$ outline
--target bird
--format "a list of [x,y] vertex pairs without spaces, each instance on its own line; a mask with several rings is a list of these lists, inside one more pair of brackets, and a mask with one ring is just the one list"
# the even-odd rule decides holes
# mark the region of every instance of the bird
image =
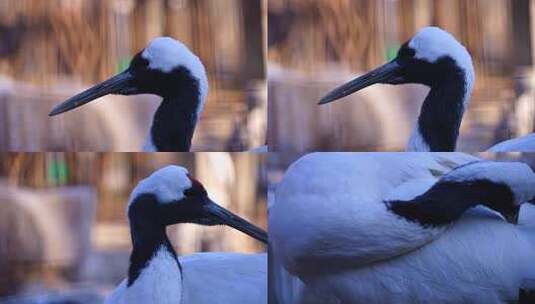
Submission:
[[508,303],[517,299],[523,280],[535,278],[535,265],[531,262],[535,257],[535,207],[528,203],[535,203],[535,173],[525,163],[488,161],[463,153],[312,153],[304,156],[291,165],[277,187],[274,201],[269,210],[269,238],[274,260],[279,261],[290,275],[298,278],[302,283],[300,292],[324,298],[323,303]]
[[501,152],[512,152],[510,151],[519,152],[531,152],[535,151],[535,134],[531,134],[524,136],[504,141],[495,145],[488,150],[488,152],[498,153]]
[[143,149],[147,152],[165,151],[176,152],[188,152],[191,148],[191,143],[195,128],[204,107],[209,87],[205,68],[201,60],[182,43],[170,37],[158,37],[150,41],[146,47],[135,55],[126,70],[70,98],[56,106],[50,111],[49,116],[54,116],[74,109],[103,96],[111,94],[127,95],[148,94],[154,94],[162,97],[162,101],[156,111]]
[[181,223],[193,223],[203,225],[227,225],[244,233],[263,243],[267,243],[267,233],[254,225],[220,206],[211,200],[202,184],[191,176],[185,167],[170,165],[157,170],[148,177],[139,182],[130,195],[127,211],[133,247],[127,277],[106,300],[107,304],[124,303],[156,303],[160,304],[171,303],[177,304],[184,303],[267,303],[267,257],[265,253],[255,254],[221,253],[199,253],[179,258],[166,234],[166,226]]
[[[423,27],[408,41],[401,46],[395,58],[389,62],[336,88],[327,94],[319,102],[320,106],[337,100],[375,84],[386,84],[397,85],[413,83],[428,86],[430,90],[423,103],[417,123],[413,130],[407,146],[407,151],[422,152],[448,152],[455,151],[462,119],[465,111],[470,101],[475,79],[475,72],[471,56],[467,49],[448,32],[438,27]],[[511,142],[498,144],[500,151],[515,152],[535,151],[535,134]],[[490,150],[497,150],[494,146]]]

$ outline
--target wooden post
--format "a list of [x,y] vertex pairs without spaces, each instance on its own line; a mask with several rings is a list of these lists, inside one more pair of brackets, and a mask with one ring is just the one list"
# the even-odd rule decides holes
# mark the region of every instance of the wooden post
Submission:
[[460,26],[461,26],[459,10],[460,4],[459,0],[436,0],[434,4],[434,23],[442,27],[452,34],[457,37],[461,37],[462,32]]
[[513,41],[512,45],[513,51],[513,59],[516,67],[527,66],[531,66],[533,62],[532,55],[531,26],[531,20],[530,13],[531,9],[530,4],[530,0],[515,0],[511,1],[513,34]]
[[264,71],[265,71],[263,50],[264,42],[264,31],[262,19],[264,14],[262,10],[263,2],[265,0],[241,0],[241,4],[243,12],[244,44],[245,49],[244,51],[245,59],[241,65],[243,80],[246,81],[253,79],[260,79],[264,78]]
[[[531,20],[530,26],[531,38],[532,41],[535,41],[535,18],[530,18]],[[530,17],[533,16],[535,16],[535,1],[531,0],[530,3]],[[535,48],[532,47],[531,50],[532,54],[532,61],[534,57],[535,59]]]

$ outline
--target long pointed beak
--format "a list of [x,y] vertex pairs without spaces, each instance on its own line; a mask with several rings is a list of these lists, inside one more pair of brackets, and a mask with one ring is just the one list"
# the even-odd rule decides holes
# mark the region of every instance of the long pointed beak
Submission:
[[266,232],[262,229],[252,224],[246,220],[236,215],[215,203],[211,201],[205,205],[204,210],[219,221],[220,224],[227,225],[236,229],[266,244],[267,244],[268,240],[268,236]]
[[86,90],[72,97],[60,104],[54,107],[48,116],[54,116],[74,109],[92,101],[100,97],[110,94],[116,94],[128,90],[130,86],[130,82],[133,78],[133,75],[127,70],[109,79]]
[[347,96],[353,93],[375,84],[381,83],[385,83],[392,79],[397,77],[398,72],[401,67],[396,61],[390,61],[384,65],[339,87],[335,89],[322,98],[319,102],[320,105],[326,104],[342,98]]

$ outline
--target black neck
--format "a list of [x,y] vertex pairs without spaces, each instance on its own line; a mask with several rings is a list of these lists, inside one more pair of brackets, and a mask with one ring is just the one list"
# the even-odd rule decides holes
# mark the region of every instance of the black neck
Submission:
[[431,85],[431,89],[423,104],[418,121],[418,130],[429,147],[431,152],[447,152],[455,150],[460,127],[464,111],[464,102],[466,97],[467,91],[465,75],[461,70],[456,70],[458,71],[445,73],[443,77],[436,81]]
[[439,182],[432,187],[425,193],[411,200],[405,201],[390,201],[386,202],[389,209],[398,215],[410,221],[417,222],[423,226],[440,226],[449,224],[459,219],[466,210],[479,204],[483,204],[493,209],[499,208],[501,202],[512,202],[513,198],[513,194],[510,189],[506,185],[494,183],[486,180],[481,180],[468,183],[446,182]]
[[194,102],[183,99],[187,97],[192,98],[199,98],[196,96],[185,96],[181,96],[167,97],[163,99],[154,116],[151,131],[151,136],[152,142],[157,151],[182,152],[189,152],[197,120],[197,112],[198,99]]
[[128,272],[128,281],[127,286],[131,286],[139,276],[141,272],[158,251],[163,247],[171,254],[177,262],[177,267],[180,267],[175,250],[173,248],[166,234],[165,226],[159,223],[155,207],[156,199],[153,195],[140,195],[129,209],[130,226],[133,248],[130,258],[130,264]]

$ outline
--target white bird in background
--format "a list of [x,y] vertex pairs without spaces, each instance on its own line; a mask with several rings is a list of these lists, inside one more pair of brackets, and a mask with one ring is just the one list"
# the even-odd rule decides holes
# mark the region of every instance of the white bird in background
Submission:
[[[407,151],[436,152],[446,152],[455,150],[463,115],[469,103],[473,88],[475,77],[475,73],[471,57],[467,50],[449,33],[437,27],[426,27],[421,30],[411,39],[401,47],[396,58],[380,67],[333,90],[320,100],[320,104],[327,104],[375,84],[391,84],[396,85],[412,83],[425,85],[431,89],[423,103],[417,124],[413,131],[407,147]],[[535,135],[516,138],[513,142],[505,142],[489,149],[495,152],[526,152],[535,151]]]
[[146,94],[154,94],[162,97],[163,99],[153,118],[152,124],[144,148],[146,152],[163,151],[190,151],[191,142],[196,125],[203,109],[208,91],[208,82],[205,69],[200,59],[183,44],[177,40],[167,37],[160,37],[152,40],[146,48],[134,56],[129,67],[125,71],[70,98],[57,106],[50,112],[49,116],[57,115],[71,110],[103,96],[111,94],[129,95]]
[[496,152],[494,153],[503,152],[535,152],[535,134],[531,134],[517,138],[511,139],[497,144],[489,149],[488,152]]
[[231,304],[240,303],[250,304],[267,303],[267,254],[203,253],[178,258],[166,234],[166,226],[181,223],[194,223],[202,225],[227,225],[241,231],[262,242],[267,244],[267,233],[252,224],[214,203],[208,196],[203,186],[189,175],[186,169],[176,166],[168,166],[157,171],[139,183],[130,195],[128,211],[133,246],[127,278],[121,283],[108,299],[106,303],[180,304],[225,303]]
[[[516,301],[524,280],[535,278],[535,208],[527,204],[520,209],[521,204],[535,199],[535,174],[526,164],[514,162],[500,162],[484,161],[466,154],[414,153],[318,153],[305,156],[290,166],[276,191],[275,202],[269,210],[269,235],[274,259],[279,261],[289,273],[298,277],[304,283],[303,294],[314,294],[324,299],[322,303],[508,303]],[[515,223],[520,211],[519,225],[513,225],[504,220]]]

